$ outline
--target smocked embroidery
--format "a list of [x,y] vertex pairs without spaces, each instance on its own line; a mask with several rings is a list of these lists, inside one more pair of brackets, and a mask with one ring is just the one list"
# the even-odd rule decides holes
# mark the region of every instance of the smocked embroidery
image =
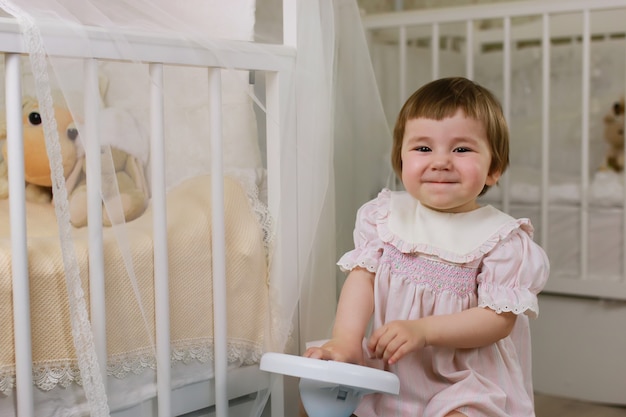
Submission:
[[476,279],[478,272],[477,268],[471,268],[464,266],[446,263],[430,259],[426,257],[415,254],[409,254],[403,253],[394,247],[386,243],[380,263],[389,265],[391,272],[391,276],[395,276],[401,279],[407,279],[418,285],[424,285],[428,286],[439,293],[447,291],[452,292],[461,297],[465,296],[472,293],[476,293],[477,287]]

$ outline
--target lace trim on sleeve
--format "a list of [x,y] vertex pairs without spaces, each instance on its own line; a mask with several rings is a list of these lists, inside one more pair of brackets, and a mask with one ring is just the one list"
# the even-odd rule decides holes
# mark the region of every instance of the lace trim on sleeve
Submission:
[[[357,267],[363,268],[370,272],[375,273],[379,262],[379,260],[374,258],[368,257],[351,257],[349,253],[340,259],[340,260],[337,264],[343,272],[348,272]],[[351,258],[358,258],[356,259],[349,259]]]
[[487,284],[480,284],[478,291],[478,307],[489,308],[497,313],[512,312],[517,315],[524,314],[532,318],[536,318],[539,313],[538,300],[537,296],[528,289],[524,288],[512,288]]
[[[379,198],[384,194],[385,190],[380,192],[378,197],[366,203],[361,207],[357,216],[357,221],[355,233],[363,233],[360,237],[355,239],[355,248],[342,256],[337,264],[343,272],[348,272],[355,268],[359,267],[373,273],[377,271],[382,250],[383,242],[380,238],[379,231],[377,226],[380,221],[381,214],[386,211],[384,206],[389,203],[384,199]],[[365,219],[368,224],[364,226],[361,222]],[[366,227],[361,230],[360,227]]]

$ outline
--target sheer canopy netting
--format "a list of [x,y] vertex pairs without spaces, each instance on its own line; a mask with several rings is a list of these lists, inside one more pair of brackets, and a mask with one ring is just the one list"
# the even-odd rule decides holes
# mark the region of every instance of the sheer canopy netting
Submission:
[[[46,198],[42,189],[51,188],[52,215],[39,213],[41,206],[28,202],[30,240],[47,231],[45,249],[60,259],[51,267],[64,284],[56,317],[67,317],[73,346],[61,346],[59,358],[34,357],[40,390],[80,383],[92,415],[107,415],[109,411],[89,323],[88,268],[83,263],[88,248],[84,195],[85,163],[94,152],[100,154],[105,248],[107,289],[107,316],[111,305],[127,305],[112,322],[123,323],[117,337],[107,327],[108,374],[120,378],[154,367],[154,301],[150,286],[152,257],[138,248],[150,238],[152,163],[150,152],[151,62],[159,62],[159,52],[149,55],[154,38],[190,46],[185,53],[214,59],[221,70],[223,154],[227,222],[250,225],[226,238],[228,256],[246,252],[243,261],[226,259],[246,271],[263,271],[252,288],[249,279],[227,284],[235,299],[243,293],[251,294],[250,308],[267,312],[256,316],[260,322],[246,327],[230,321],[238,312],[229,310],[229,328],[242,329],[229,340],[229,359],[234,363],[256,363],[264,351],[298,350],[298,342],[329,337],[335,302],[336,223],[335,198],[346,190],[335,188],[334,170],[344,163],[334,160],[335,149],[347,154],[370,142],[386,153],[389,135],[375,83],[355,0],[299,1],[296,58],[282,80],[281,114],[266,114],[263,71],[245,71],[230,64],[233,52],[265,53],[269,61],[277,49],[263,43],[277,43],[281,2],[274,0],[199,0],[176,2],[165,0],[0,0],[0,26],[10,29],[16,20],[24,37],[26,54],[21,57],[23,107],[27,121],[34,111],[40,116],[52,183],[30,187],[37,198]],[[201,209],[211,204],[202,190],[210,189],[211,156],[209,112],[211,91],[206,68],[164,64],[163,73],[165,160],[170,255],[180,260],[170,271],[170,292],[177,279],[184,283],[179,303],[187,305],[197,283],[186,285],[209,270],[211,259],[192,238],[210,241],[210,214]],[[297,199],[299,276],[287,277],[271,273],[283,212],[288,209],[279,200],[269,213],[267,191],[267,162],[264,123],[297,138],[286,138],[285,146],[295,148],[297,173]],[[172,361],[212,361],[212,331],[193,328],[172,335]],[[210,301],[195,300],[191,311],[172,312],[172,320],[192,321],[193,307],[212,317]],[[0,365],[0,387],[12,388],[13,367],[10,357]],[[93,126],[87,123],[97,106],[99,144],[90,143]],[[113,48],[116,60],[84,60],[86,50],[106,59],[106,48]],[[368,197],[361,183],[369,176],[357,179],[357,187],[346,187],[364,202]],[[75,131],[72,156],[68,158],[64,141],[70,129]],[[350,175],[355,178],[362,160],[358,154],[351,156]],[[302,310],[300,331],[294,332],[298,307]],[[385,175],[387,168],[368,169],[369,175]],[[257,413],[268,396],[259,394]],[[42,223],[50,216],[54,225],[46,229]],[[279,161],[280,167],[293,167],[292,161]],[[242,249],[238,251],[227,246],[233,241]],[[140,206],[133,215],[128,208]]]

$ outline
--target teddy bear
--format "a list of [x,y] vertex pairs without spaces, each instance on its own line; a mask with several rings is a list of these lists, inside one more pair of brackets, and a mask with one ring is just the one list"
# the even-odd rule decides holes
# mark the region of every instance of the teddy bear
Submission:
[[[101,112],[100,124],[101,128],[101,152],[103,177],[102,184],[106,208],[103,212],[103,225],[107,226],[124,220],[129,221],[139,217],[146,210],[148,199],[148,188],[144,173],[144,161],[138,155],[145,157],[148,151],[136,145],[139,129],[135,122],[124,111],[106,107]],[[87,225],[87,203],[84,144],[81,140],[78,129],[70,111],[64,104],[55,104],[54,109],[61,151],[62,163],[68,196],[71,224],[77,228]],[[49,203],[53,201],[50,163],[47,154],[41,116],[36,98],[26,95],[23,100],[23,135],[25,163],[26,200],[30,202]],[[0,197],[5,199],[9,197],[6,134],[6,124],[0,120],[0,140],[3,140],[0,164]],[[116,206],[115,201],[121,204]]]
[[[50,203],[52,199],[52,182],[50,164],[47,153],[41,114],[39,110],[39,105],[37,99],[31,96],[24,96],[22,105],[23,123],[24,167],[26,201],[41,203]],[[78,136],[78,131],[70,112],[65,105],[54,105],[53,109],[57,126],[64,176],[68,178],[77,161],[77,155],[76,140]],[[8,164],[5,121],[0,121],[0,140],[2,140],[2,160],[0,160],[0,198],[6,199],[9,195],[8,182]]]
[[602,170],[612,170],[620,173],[624,168],[624,100],[623,96],[620,100],[614,103],[611,110],[604,118],[604,139],[609,145],[602,168]]
[[[144,146],[143,136],[139,127],[132,116],[124,110],[115,108],[106,108],[101,110],[99,123],[101,147],[100,151],[102,179],[102,194],[104,202],[102,224],[106,226],[136,219],[143,214],[148,204],[149,192],[144,170],[147,150]],[[80,152],[81,154],[74,170],[76,176],[68,198],[69,202],[70,221],[74,227],[82,227],[88,224],[87,203],[86,162],[84,152]],[[79,142],[79,150],[84,145]]]

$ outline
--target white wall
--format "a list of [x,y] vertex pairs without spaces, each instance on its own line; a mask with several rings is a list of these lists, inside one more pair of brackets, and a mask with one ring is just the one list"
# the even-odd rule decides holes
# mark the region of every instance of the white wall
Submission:
[[540,300],[540,313],[537,320],[531,320],[533,355],[533,371],[534,387],[537,392],[605,403],[626,404],[626,333],[624,329],[626,322],[626,303],[550,295],[541,295]]

